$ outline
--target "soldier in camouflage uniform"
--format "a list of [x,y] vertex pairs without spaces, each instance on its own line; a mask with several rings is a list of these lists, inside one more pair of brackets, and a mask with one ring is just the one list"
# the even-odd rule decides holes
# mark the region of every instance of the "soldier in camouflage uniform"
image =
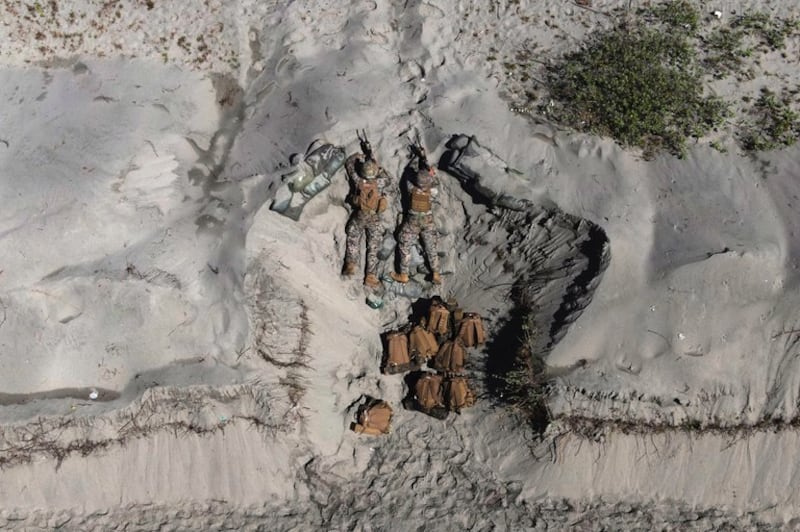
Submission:
[[348,199],[354,210],[346,226],[346,248],[343,275],[350,276],[355,274],[360,262],[360,255],[362,235],[366,232],[366,274],[363,283],[369,287],[377,287],[381,284],[377,276],[378,251],[384,233],[384,229],[379,215],[389,206],[385,193],[392,180],[389,174],[371,158],[359,153],[351,155],[345,162],[346,172],[351,182],[352,191]]
[[439,268],[439,257],[437,251],[438,233],[434,223],[432,209],[432,201],[437,193],[434,168],[420,165],[413,178],[407,182],[407,188],[409,199],[409,208],[405,214],[400,230],[398,247],[400,267],[399,273],[391,272],[391,278],[398,282],[405,283],[409,282],[409,270],[411,246],[420,238],[422,242],[422,247],[431,269],[431,282],[435,284],[441,284],[441,278]]

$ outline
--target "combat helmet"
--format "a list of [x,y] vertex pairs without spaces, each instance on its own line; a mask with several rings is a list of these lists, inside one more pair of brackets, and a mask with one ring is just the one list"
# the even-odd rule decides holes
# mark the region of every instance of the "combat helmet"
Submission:
[[373,179],[377,176],[379,168],[376,162],[372,159],[368,159],[361,162],[358,169],[358,173],[362,178],[367,179]]
[[433,166],[429,168],[424,166],[419,168],[419,169],[414,177],[414,184],[418,187],[422,189],[429,189],[433,184],[433,177],[435,173]]

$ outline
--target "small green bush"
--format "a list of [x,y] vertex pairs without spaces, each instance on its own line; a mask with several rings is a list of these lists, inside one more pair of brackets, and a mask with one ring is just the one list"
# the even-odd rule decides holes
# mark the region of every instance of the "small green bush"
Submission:
[[727,105],[717,98],[703,95],[702,77],[696,66],[694,49],[681,32],[661,32],[653,29],[621,26],[592,36],[584,48],[567,55],[548,72],[547,81],[554,104],[545,110],[556,120],[579,130],[612,137],[624,145],[641,147],[648,158],[663,149],[678,155],[684,154],[686,138],[702,136],[721,123],[727,114]]
[[645,15],[652,17],[672,28],[678,28],[694,32],[698,29],[700,14],[693,4],[686,0],[671,0],[645,9]]
[[714,77],[719,78],[732,73],[740,73],[743,65],[744,59],[752,55],[752,49],[744,47],[743,41],[745,34],[742,29],[736,28],[720,27],[711,32],[705,40],[705,50],[706,54],[702,64],[713,73]]

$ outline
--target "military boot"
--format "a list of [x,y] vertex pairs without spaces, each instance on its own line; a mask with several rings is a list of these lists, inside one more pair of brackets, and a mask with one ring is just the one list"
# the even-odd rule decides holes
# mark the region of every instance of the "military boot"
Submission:
[[407,273],[401,273],[391,272],[390,275],[393,280],[399,283],[400,283],[404,284],[409,282],[409,277]]
[[440,285],[442,281],[441,276],[439,272],[434,271],[431,276],[431,281],[433,284]]
[[357,265],[353,262],[346,262],[342,270],[342,275],[347,276],[351,276],[355,274],[356,273]]
[[375,288],[380,287],[381,283],[377,276],[372,273],[370,273],[365,276],[364,285],[371,288]]

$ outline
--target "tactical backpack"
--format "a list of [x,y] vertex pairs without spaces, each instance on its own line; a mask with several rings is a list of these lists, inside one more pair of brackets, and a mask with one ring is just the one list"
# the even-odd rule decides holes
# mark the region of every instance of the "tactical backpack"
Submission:
[[433,360],[433,367],[440,371],[450,373],[458,373],[464,370],[466,359],[466,351],[463,343],[457,338],[454,340],[449,340],[443,343]]
[[412,366],[409,354],[408,338],[404,331],[393,331],[386,334],[386,343],[387,349],[386,358],[384,366],[384,373],[389,374],[394,374],[411,370]]
[[485,332],[480,315],[473,313],[465,313],[459,325],[457,338],[467,347],[472,347],[484,344],[486,339]]
[[430,332],[418,324],[411,331],[409,335],[409,349],[412,358],[420,365],[437,354],[439,346],[433,333]]
[[360,407],[358,413],[357,418],[358,422],[353,426],[353,430],[359,434],[378,435],[386,434],[390,432],[390,424],[393,411],[389,404],[384,401],[376,399],[372,399]]
[[427,328],[430,332],[444,336],[447,336],[450,332],[449,320],[450,318],[450,313],[447,307],[434,301],[431,304],[428,316],[427,324]]
[[416,405],[419,410],[437,418],[442,419],[447,416],[447,411],[444,406],[442,385],[443,379],[441,375],[432,373],[425,373],[417,382],[415,388],[415,395]]
[[461,409],[473,406],[475,402],[475,398],[474,394],[469,387],[467,379],[461,376],[455,376],[448,379],[444,384],[444,394],[447,408],[452,411],[459,413]]
[[357,180],[357,185],[358,193],[356,199],[356,204],[360,211],[371,213],[379,213],[384,211],[388,204],[386,198],[381,195],[378,186],[377,179],[362,179]]

